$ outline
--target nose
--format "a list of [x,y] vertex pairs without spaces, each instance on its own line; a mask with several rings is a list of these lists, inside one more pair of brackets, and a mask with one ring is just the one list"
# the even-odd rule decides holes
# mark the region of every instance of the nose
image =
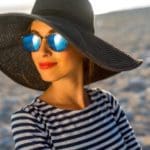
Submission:
[[42,54],[43,56],[52,55],[52,51],[49,47],[47,43],[47,42],[46,38],[42,38],[41,45],[39,50]]

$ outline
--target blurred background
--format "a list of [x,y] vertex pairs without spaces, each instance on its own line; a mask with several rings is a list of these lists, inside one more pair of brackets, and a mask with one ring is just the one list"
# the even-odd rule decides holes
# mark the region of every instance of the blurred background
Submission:
[[[97,87],[111,91],[113,95],[117,97],[119,102],[121,106],[124,110],[132,126],[135,131],[137,138],[142,145],[144,150],[150,150],[150,83],[150,18],[150,0],[115,0],[111,1],[105,0],[90,0],[94,10],[95,18],[94,25],[95,23],[95,35],[112,44],[116,47],[127,53],[131,55],[135,58],[139,58],[144,60],[143,64],[138,68],[134,70],[126,72],[123,72],[117,75],[106,80],[96,82],[88,85],[92,87]],[[16,83],[6,76],[0,71],[0,150],[10,150],[14,149],[14,145],[13,140],[11,135],[10,122],[10,118],[11,114],[32,101],[33,98],[41,93],[41,92],[26,88]],[[15,0],[6,0],[4,1],[0,0],[0,13],[13,12],[19,12],[30,13],[31,9],[34,4],[35,0],[21,0],[23,1]]]

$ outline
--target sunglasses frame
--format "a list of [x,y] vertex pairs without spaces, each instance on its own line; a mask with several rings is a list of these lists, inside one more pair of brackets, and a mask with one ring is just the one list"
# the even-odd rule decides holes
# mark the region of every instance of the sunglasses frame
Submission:
[[[66,49],[67,49],[67,48],[69,44],[68,40],[61,34],[60,33],[55,31],[55,32],[50,33],[47,35],[43,37],[44,36],[41,36],[37,31],[36,33],[31,31],[32,32],[27,32],[21,35],[21,41],[22,43],[22,39],[24,36],[31,35],[32,34],[37,36],[40,37],[40,45],[38,49],[36,50],[31,51],[34,52],[35,52],[39,50],[41,46],[42,40],[45,39],[46,39],[46,46],[49,46],[47,47],[51,49],[55,52],[60,52],[65,50]],[[67,44],[66,48],[64,49],[60,51],[57,51],[51,47],[50,46],[48,43],[48,39],[47,38],[51,35],[53,34],[58,34],[62,36],[67,42]]]

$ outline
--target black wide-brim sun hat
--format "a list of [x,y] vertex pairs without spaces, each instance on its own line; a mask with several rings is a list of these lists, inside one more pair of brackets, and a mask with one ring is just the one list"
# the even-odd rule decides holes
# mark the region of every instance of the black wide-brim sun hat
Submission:
[[74,1],[66,0],[37,0],[32,10],[31,14],[21,13],[8,13],[0,14],[0,70],[10,78],[14,81],[26,87],[42,91],[46,90],[50,86],[51,82],[43,81],[34,64],[30,53],[24,50],[21,44],[20,39],[23,33],[25,33],[28,28],[33,20],[38,20],[42,21],[51,26],[57,31],[59,32],[69,40],[73,45],[77,47],[81,54],[82,54],[87,58],[94,62],[94,70],[91,83],[108,78],[119,73],[123,71],[128,71],[138,67],[143,61],[140,59],[136,59],[103,40],[98,37],[94,35],[94,22],[93,17],[94,17],[92,8],[88,0],[78,0]]

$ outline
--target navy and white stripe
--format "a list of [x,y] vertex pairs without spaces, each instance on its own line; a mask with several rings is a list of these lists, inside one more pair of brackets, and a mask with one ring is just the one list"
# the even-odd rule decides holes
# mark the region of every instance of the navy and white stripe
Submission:
[[134,131],[129,122],[124,111],[123,111],[115,97],[109,92],[103,89],[95,88],[85,88],[87,92],[90,97],[91,103],[88,107],[80,110],[67,110],[58,108],[48,104],[37,97],[33,100],[31,104],[27,105],[19,110],[13,113],[11,117],[11,122],[12,134],[15,144],[15,150],[142,150],[141,146],[137,140]]

